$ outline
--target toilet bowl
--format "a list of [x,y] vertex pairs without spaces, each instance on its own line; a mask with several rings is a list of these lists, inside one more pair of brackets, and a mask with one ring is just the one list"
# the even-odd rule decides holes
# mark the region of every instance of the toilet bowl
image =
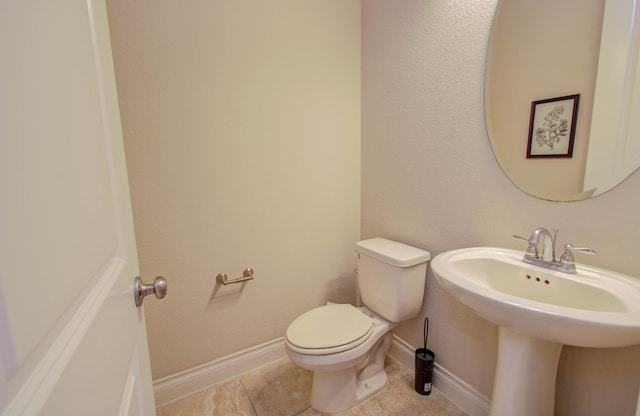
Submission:
[[303,368],[313,371],[313,380],[311,396],[311,405],[320,412],[333,414],[345,411],[383,390],[388,382],[384,367],[384,360],[392,342],[392,330],[398,323],[416,316],[421,309],[426,276],[426,264],[431,254],[420,249],[382,238],[373,238],[356,243],[356,251],[358,255],[358,282],[364,307],[357,308],[348,304],[330,304],[312,309],[294,320],[288,327],[285,337],[285,351],[294,363]]
[[377,316],[365,307],[357,308],[348,304],[330,304],[313,309],[296,319],[287,330],[285,341],[287,355],[300,367],[314,372],[311,399],[311,404],[315,409],[325,413],[339,413],[350,408],[383,390],[387,382],[387,377],[384,371],[384,361],[392,340],[390,331],[396,324]]

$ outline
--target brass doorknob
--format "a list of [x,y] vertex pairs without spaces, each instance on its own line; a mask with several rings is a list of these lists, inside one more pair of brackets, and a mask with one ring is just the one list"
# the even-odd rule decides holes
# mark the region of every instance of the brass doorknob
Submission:
[[152,293],[154,294],[156,298],[161,299],[165,297],[167,292],[167,282],[165,278],[161,276],[156,277],[153,284],[144,284],[141,279],[138,275],[134,280],[134,293],[135,303],[138,308],[142,305],[144,297]]

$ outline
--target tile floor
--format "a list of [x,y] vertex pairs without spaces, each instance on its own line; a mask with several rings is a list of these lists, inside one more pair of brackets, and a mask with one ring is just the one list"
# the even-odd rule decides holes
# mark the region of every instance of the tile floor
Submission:
[[[311,372],[298,368],[286,357],[264,367],[174,402],[162,406],[157,409],[157,416],[315,416],[324,415],[310,407],[309,401],[312,376]],[[430,396],[423,396],[415,392],[413,386],[413,369],[409,369],[393,358],[388,356],[385,365],[389,379],[389,383],[384,391],[341,415],[348,416],[467,416],[464,412],[434,388]]]

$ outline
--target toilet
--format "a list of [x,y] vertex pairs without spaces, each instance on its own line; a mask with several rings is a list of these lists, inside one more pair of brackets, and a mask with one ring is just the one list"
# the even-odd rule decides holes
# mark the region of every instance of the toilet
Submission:
[[384,360],[392,342],[392,330],[398,323],[417,316],[422,306],[427,265],[431,257],[429,252],[397,242],[381,238],[373,238],[356,243],[356,252],[358,256],[358,281],[363,307],[356,307],[349,304],[329,304],[307,311],[292,322],[287,329],[285,337],[285,348],[287,354],[295,364],[302,368],[313,371],[313,380],[311,396],[311,405],[320,412],[333,414],[345,411],[383,390],[387,383],[387,376],[384,370]]

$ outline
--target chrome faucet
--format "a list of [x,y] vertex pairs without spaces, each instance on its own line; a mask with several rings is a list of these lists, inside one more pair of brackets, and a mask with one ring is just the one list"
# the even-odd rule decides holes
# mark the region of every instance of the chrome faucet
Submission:
[[534,230],[529,240],[529,244],[535,244],[537,248],[540,243],[540,235],[543,238],[542,243],[542,254],[540,257],[544,261],[548,261],[555,262],[556,258],[555,253],[555,243],[557,235],[558,230],[554,230],[553,236],[550,231],[545,228],[540,227]]
[[[576,273],[575,260],[574,262],[573,251],[580,251],[589,254],[594,254],[596,251],[590,248],[577,248],[568,243],[564,247],[564,252],[558,261],[556,258],[555,251],[555,247],[558,230],[554,230],[553,234],[545,228],[539,227],[534,230],[528,239],[517,235],[512,236],[516,239],[524,240],[528,242],[528,247],[523,258],[524,262],[542,267],[567,273]],[[542,254],[540,254],[540,238],[542,235]]]

